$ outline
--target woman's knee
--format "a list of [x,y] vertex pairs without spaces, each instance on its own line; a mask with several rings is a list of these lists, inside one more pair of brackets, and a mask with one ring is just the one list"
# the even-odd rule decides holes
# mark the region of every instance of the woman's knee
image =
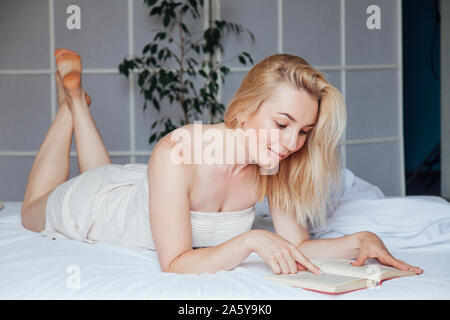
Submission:
[[29,205],[22,205],[21,212],[21,222],[23,227],[29,230],[35,231],[33,230],[32,229],[32,225],[30,217],[30,212]]
[[46,205],[48,197],[48,194],[47,194],[29,203],[23,204],[21,210],[21,220],[22,224],[26,229],[37,232],[41,232],[45,227],[45,217]]

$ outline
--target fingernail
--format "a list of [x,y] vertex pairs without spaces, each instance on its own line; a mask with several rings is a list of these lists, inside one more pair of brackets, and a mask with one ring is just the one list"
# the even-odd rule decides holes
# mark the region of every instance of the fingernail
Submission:
[[320,269],[319,268],[319,273],[322,274],[324,274],[324,272]]

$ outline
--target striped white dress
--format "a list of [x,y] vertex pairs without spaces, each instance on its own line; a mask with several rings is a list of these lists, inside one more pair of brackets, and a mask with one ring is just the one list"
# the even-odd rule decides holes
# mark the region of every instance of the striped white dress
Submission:
[[[41,234],[49,237],[79,240],[91,243],[102,242],[118,245],[138,250],[154,250],[149,218],[147,164],[128,164],[124,165],[108,164],[87,171],[67,181],[56,188],[49,196],[46,209],[46,225]],[[191,211],[193,248],[215,246],[251,229],[256,215],[255,208],[251,207],[245,210],[229,212],[205,212]]]

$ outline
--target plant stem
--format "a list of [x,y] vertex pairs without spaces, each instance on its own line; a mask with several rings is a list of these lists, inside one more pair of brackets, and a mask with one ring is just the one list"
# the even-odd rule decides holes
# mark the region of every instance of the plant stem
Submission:
[[184,58],[185,52],[184,43],[184,39],[182,31],[182,13],[180,12],[178,21],[178,25],[180,40],[180,47],[181,51],[180,58],[180,94],[179,98],[180,104],[184,114],[185,119],[185,123],[188,124],[190,123],[188,115],[184,107],[183,108],[184,100],[184,86],[183,82],[184,66]]

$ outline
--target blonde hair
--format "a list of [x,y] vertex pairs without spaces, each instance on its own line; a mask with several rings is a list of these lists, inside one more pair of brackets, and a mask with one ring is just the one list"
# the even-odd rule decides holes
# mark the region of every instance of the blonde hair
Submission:
[[250,116],[259,110],[261,104],[270,99],[277,88],[283,84],[288,84],[300,90],[304,90],[319,101],[319,111],[317,123],[308,136],[306,141],[302,148],[280,162],[278,173],[271,175],[258,175],[257,164],[255,172],[257,181],[258,202],[267,196],[271,206],[280,209],[284,212],[295,213],[297,222],[305,226],[309,223],[313,228],[324,223],[328,206],[331,205],[331,193],[335,190],[341,191],[340,174],[342,167],[341,159],[339,155],[339,144],[346,125],[346,109],[341,93],[325,79],[323,75],[312,67],[302,58],[287,54],[275,54],[266,58],[253,67],[244,78],[235,95],[228,105],[224,117],[225,127],[232,128],[238,127],[241,116]]

